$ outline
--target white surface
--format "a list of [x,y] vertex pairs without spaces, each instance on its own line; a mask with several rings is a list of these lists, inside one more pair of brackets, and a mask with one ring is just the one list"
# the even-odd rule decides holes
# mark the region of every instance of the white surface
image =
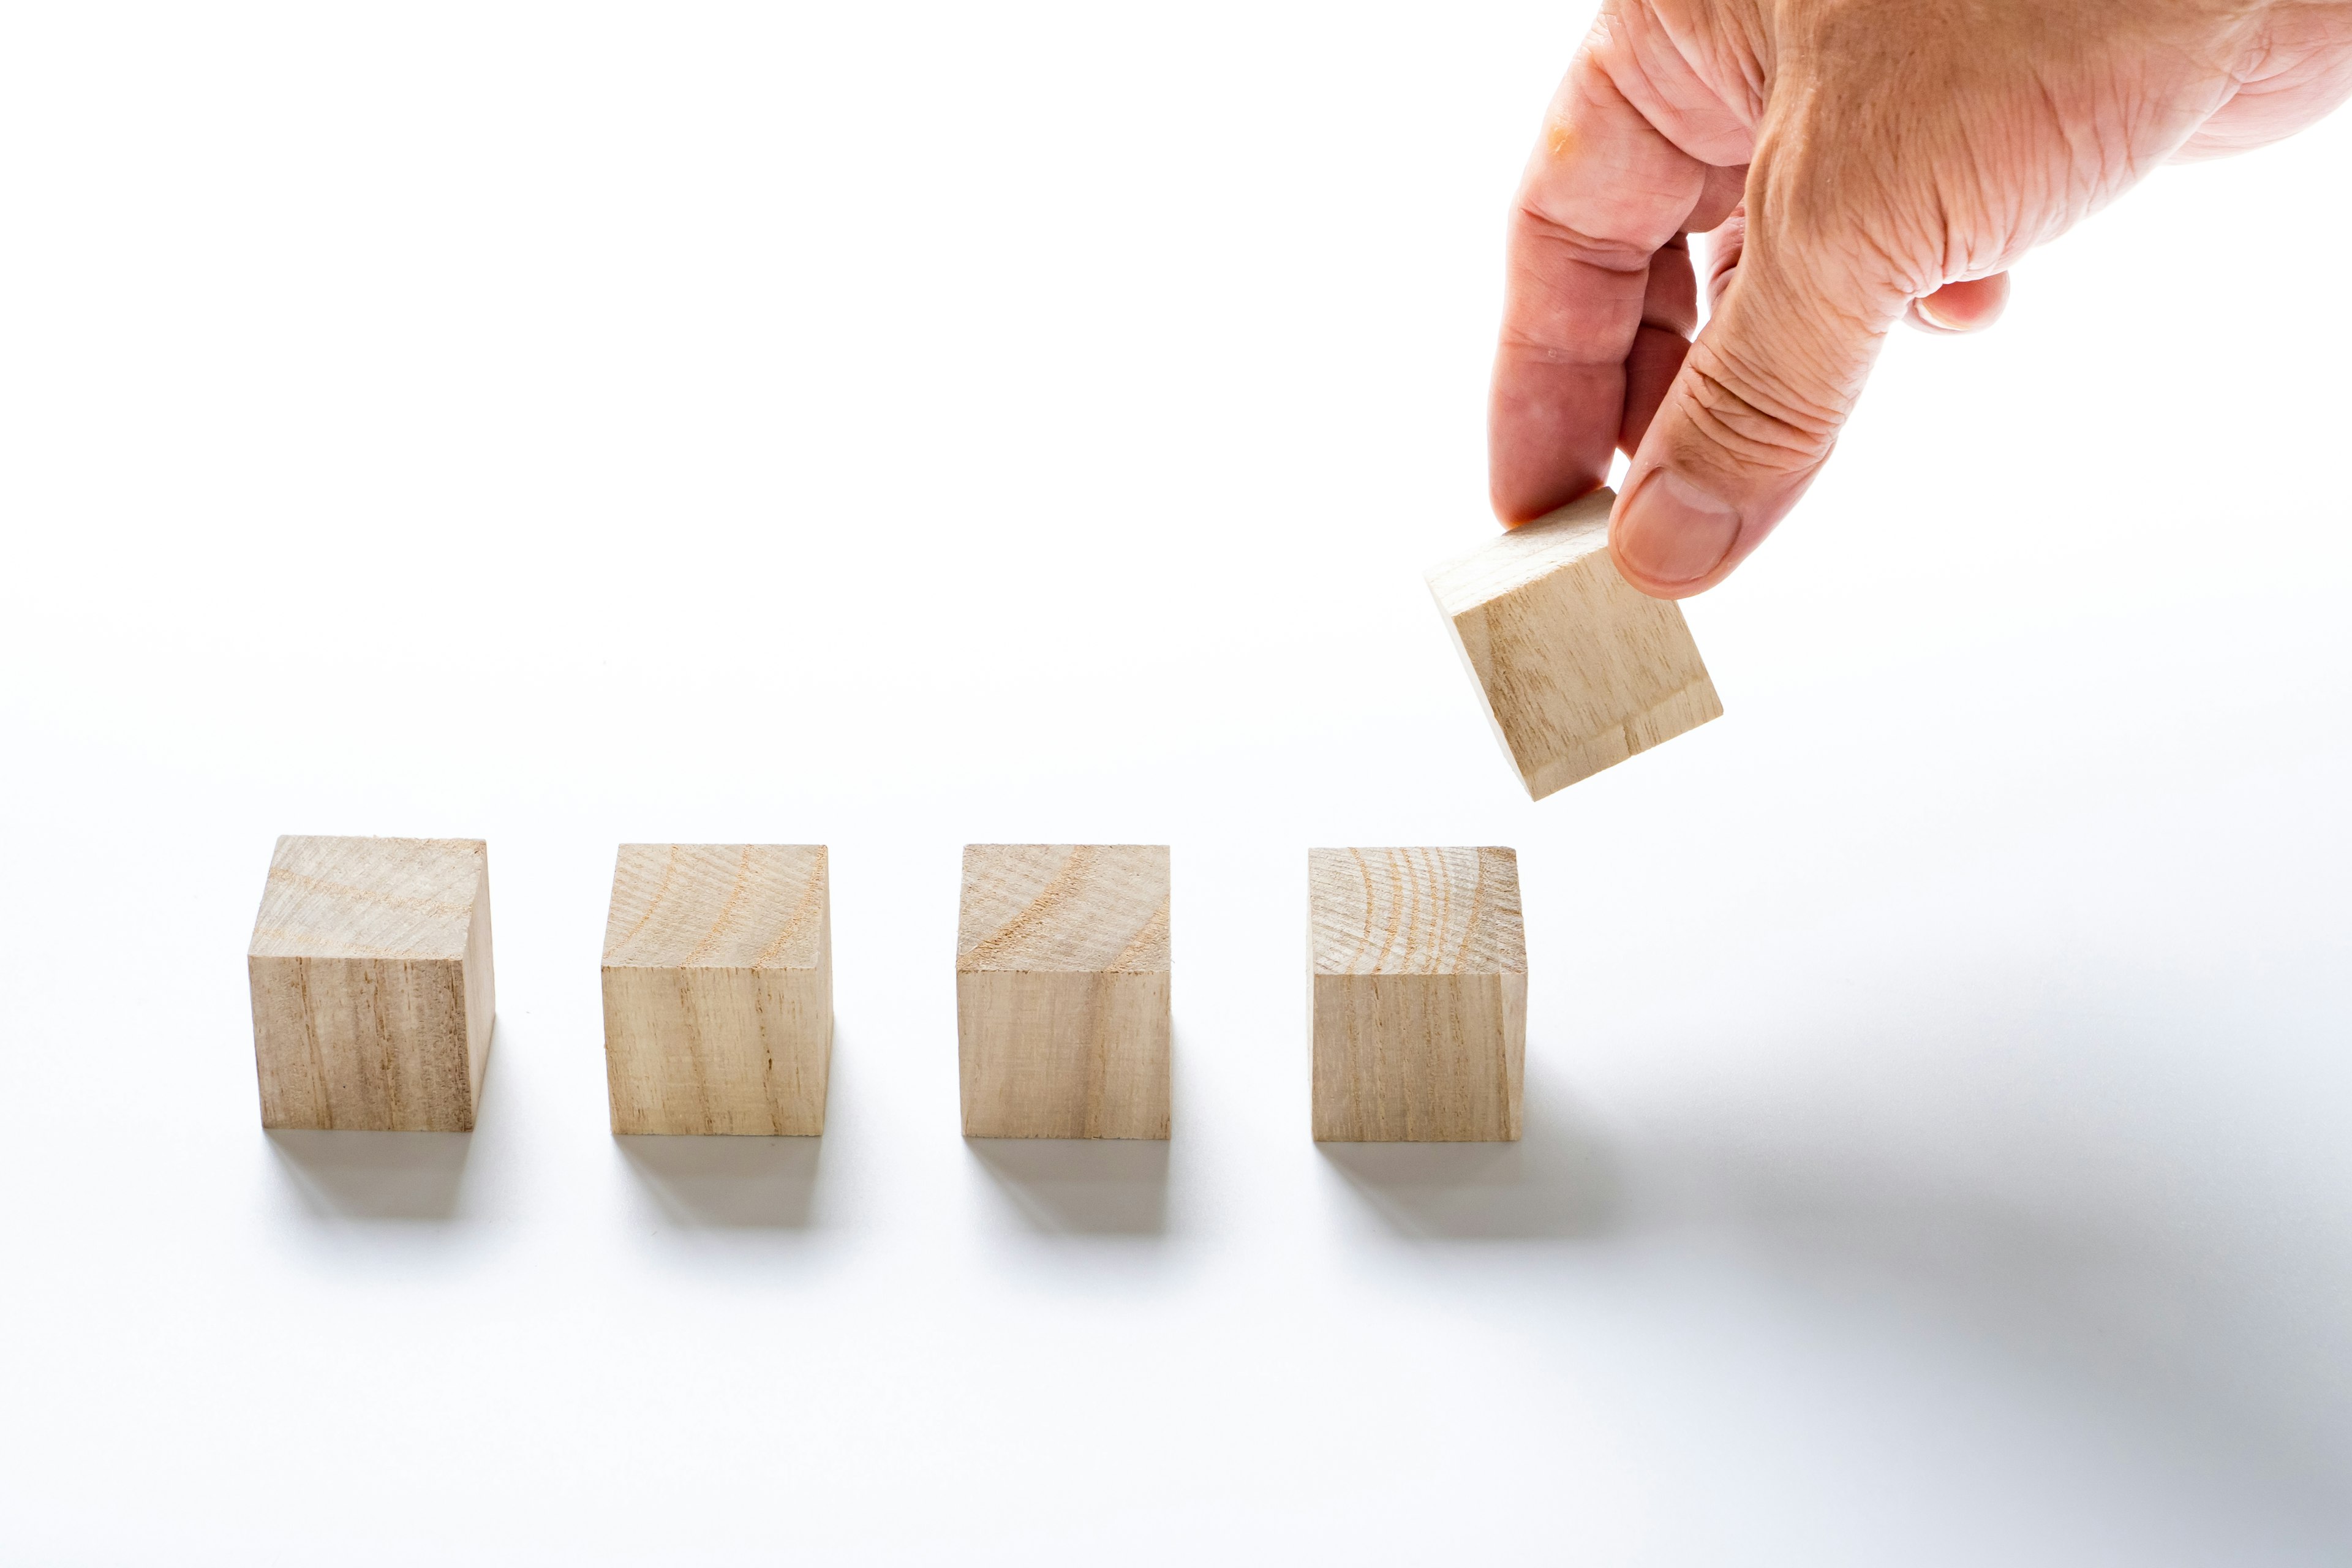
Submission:
[[[0,658],[7,1134],[0,1142],[0,1558],[20,1563],[1220,1561],[1822,1564],[2339,1563],[2352,1544],[2352,1159],[2347,1156],[2352,666],[2341,313],[2302,259],[2342,255],[2352,121],[2238,163],[2170,173],[2023,270],[2011,319],[1978,342],[1899,337],[1836,465],[1781,537],[1691,613],[1729,716],[1536,807],[1517,795],[1419,580],[1483,531],[1482,406],[1505,197],[1581,16],[1546,7],[17,7],[0,26]],[[242,952],[273,837],[282,831],[486,836],[501,1005],[480,1130],[469,1138],[266,1136],[257,1125]],[[839,1011],[831,1130],[820,1145],[609,1138],[594,974],[614,845],[662,838],[832,844]],[[950,963],[958,846],[968,839],[1169,840],[1176,857],[1177,1135],[1162,1149],[969,1146],[958,1136]],[[1528,1137],[1518,1148],[1319,1149],[1308,1142],[1301,925],[1310,843],[1515,844],[1532,951]]]

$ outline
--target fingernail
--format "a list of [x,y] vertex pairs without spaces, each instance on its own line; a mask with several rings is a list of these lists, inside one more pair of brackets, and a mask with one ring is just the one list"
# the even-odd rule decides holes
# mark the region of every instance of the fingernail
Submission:
[[1677,584],[1696,581],[1710,574],[1731,551],[1741,528],[1738,511],[1669,468],[1659,467],[1643,476],[1622,502],[1614,525],[1613,543],[1619,557],[1643,577],[1660,584]]
[[1965,332],[1968,329],[1965,324],[1943,313],[1934,303],[1934,295],[1921,297],[1913,300],[1913,308],[1923,322],[1932,330],[1956,334]]

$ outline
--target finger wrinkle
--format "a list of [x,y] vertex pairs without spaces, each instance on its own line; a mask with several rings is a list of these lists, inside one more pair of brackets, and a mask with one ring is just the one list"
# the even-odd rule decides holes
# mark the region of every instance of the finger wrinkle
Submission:
[[1499,335],[1498,351],[1505,357],[1517,356],[1522,362],[1549,366],[1564,366],[1585,370],[1605,369],[1622,364],[1622,354],[1597,346],[1601,341],[1597,333],[1565,331],[1551,337],[1539,336],[1527,330],[1508,326]]
[[1590,235],[1528,203],[1521,204],[1517,214],[1528,228],[1527,239],[1557,247],[1568,252],[1571,260],[1613,274],[1627,275],[1644,273],[1656,248],[1635,240],[1611,240]]
[[1686,386],[1685,399],[1691,422],[1742,466],[1777,473],[1796,473],[1816,465],[1834,441],[1834,431],[1818,434],[1794,425],[1746,396],[1728,383],[1685,360],[1683,370]]
[[1844,420],[1837,405],[1807,400],[1782,384],[1782,378],[1757,373],[1740,364],[1719,345],[1703,343],[1685,363],[1695,415],[1715,428],[1727,447],[1745,448],[1760,461],[1793,456],[1809,464],[1828,450]]

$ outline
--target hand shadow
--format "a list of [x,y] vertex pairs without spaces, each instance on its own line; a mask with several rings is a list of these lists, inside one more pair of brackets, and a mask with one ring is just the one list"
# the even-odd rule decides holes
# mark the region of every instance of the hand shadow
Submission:
[[1619,1193],[1613,1164],[1595,1131],[1577,1116],[1563,1096],[1549,1092],[1530,1075],[1525,1096],[1520,1142],[1318,1143],[1318,1150],[1381,1221],[1398,1235],[1420,1240],[1589,1237],[1607,1232],[1617,1219]]
[[1004,1193],[1033,1230],[1051,1234],[1155,1237],[1165,1234],[1170,1144],[1166,1140],[1043,1140],[966,1138],[967,1149]]
[[472,1146],[472,1133],[294,1130],[278,1129],[265,1133],[284,1173],[312,1215],[328,1219],[407,1222],[446,1222],[456,1218],[465,1167]]
[[614,1142],[637,1179],[667,1215],[684,1226],[714,1228],[809,1229],[816,1226],[816,1196],[824,1139],[818,1137],[615,1135]]

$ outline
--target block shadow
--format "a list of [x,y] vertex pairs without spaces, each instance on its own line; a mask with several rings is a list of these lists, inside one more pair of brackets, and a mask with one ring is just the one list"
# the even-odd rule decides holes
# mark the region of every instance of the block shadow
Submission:
[[1592,1237],[1614,1229],[1621,1215],[1621,1186],[1614,1161],[1598,1132],[1560,1094],[1542,1092],[1531,1076],[1526,1090],[1521,1142],[1474,1143],[1318,1143],[1318,1151],[1378,1218],[1399,1236],[1419,1240]]
[[822,1137],[685,1136],[614,1135],[614,1142],[633,1173],[665,1215],[680,1225],[714,1229],[809,1229],[818,1224],[816,1201],[824,1141]]
[[485,1118],[496,1113],[505,1029],[495,1020],[474,1132],[446,1132],[264,1129],[281,1172],[313,1216],[339,1221],[446,1223],[458,1218],[466,1168]]
[[966,1138],[967,1147],[1033,1231],[1055,1235],[1157,1237],[1166,1234],[1170,1144],[1164,1140],[1040,1140]]
[[472,1149],[472,1133],[294,1130],[277,1129],[265,1133],[289,1183],[313,1215],[327,1219],[425,1223],[451,1221],[457,1215],[464,1172]]

